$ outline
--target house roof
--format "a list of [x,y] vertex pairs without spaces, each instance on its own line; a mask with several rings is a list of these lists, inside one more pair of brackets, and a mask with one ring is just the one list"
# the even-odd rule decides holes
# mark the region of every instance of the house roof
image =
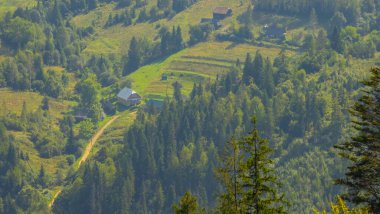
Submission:
[[129,88],[126,87],[124,88],[118,93],[117,97],[125,100],[129,100],[128,99],[132,94],[136,94],[136,92]]
[[225,15],[229,13],[228,12],[232,9],[225,7],[215,7],[213,12],[215,13],[213,14],[221,14]]

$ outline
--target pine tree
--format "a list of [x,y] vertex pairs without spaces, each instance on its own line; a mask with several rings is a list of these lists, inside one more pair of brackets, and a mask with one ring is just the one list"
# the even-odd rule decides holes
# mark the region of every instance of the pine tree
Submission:
[[313,31],[314,32],[317,26],[318,22],[318,20],[316,12],[314,8],[311,11],[309,20],[310,24],[310,26]]
[[219,197],[219,205],[218,209],[223,213],[228,213],[233,214],[242,213],[243,208],[241,204],[242,196],[242,190],[241,181],[239,177],[239,173],[241,173],[240,165],[242,160],[241,159],[241,153],[239,144],[234,138],[226,144],[225,148],[224,153],[221,157],[222,166],[216,170],[217,177],[224,186],[224,192]]
[[263,88],[265,83],[264,64],[264,60],[260,52],[261,51],[257,51],[255,57],[255,58],[253,61],[253,72],[254,70],[253,76],[255,83],[255,84],[261,88]]
[[6,159],[8,162],[10,166],[9,168],[12,168],[16,166],[17,162],[17,157],[16,150],[13,144],[9,144],[7,154]]
[[22,124],[25,129],[26,127],[26,125],[28,124],[26,124],[28,120],[28,115],[26,103],[24,100],[22,107],[21,118],[21,120],[23,124]]
[[173,95],[175,99],[178,103],[182,103],[182,95],[181,91],[182,85],[178,82],[177,81],[173,83],[174,93]]
[[178,26],[175,33],[175,42],[176,42],[175,46],[175,50],[178,51],[182,49],[183,41],[182,35],[182,31],[180,27],[181,26]]
[[343,46],[340,36],[341,32],[339,28],[338,27],[334,27],[333,31],[330,38],[331,47],[336,51],[338,52],[342,52],[343,50]]
[[54,5],[53,11],[52,12],[52,16],[53,20],[52,21],[55,25],[60,26],[64,25],[63,24],[63,17],[62,19],[61,11],[59,7],[59,3],[55,0]]
[[380,103],[380,68],[374,68],[370,70],[372,76],[367,80],[363,82],[366,88],[363,92],[363,94],[355,104],[351,112],[352,116],[354,117],[353,126],[357,132],[351,139],[351,140],[336,146],[340,151],[341,156],[351,161],[351,165],[347,169],[345,177],[337,180],[337,184],[348,187],[348,192],[343,195],[345,199],[356,204],[364,204],[369,206],[370,210],[374,213],[380,213],[380,127],[380,113],[379,109]]
[[128,53],[127,63],[125,69],[124,75],[126,75],[135,71],[140,67],[141,61],[141,55],[140,50],[137,39],[134,36],[131,41]]
[[49,99],[46,97],[44,97],[42,101],[41,109],[47,111],[49,110]]
[[269,58],[270,57],[268,57],[265,62],[265,83],[266,91],[269,97],[272,97],[274,94],[275,87],[273,75],[273,69],[272,64]]
[[38,179],[38,181],[39,185],[40,185],[44,188],[46,185],[46,177],[45,170],[42,164],[40,167],[40,169]]
[[88,9],[92,10],[97,8],[97,0],[89,0],[88,3]]
[[244,66],[243,71],[243,79],[244,83],[248,85],[249,84],[250,84],[252,76],[253,65],[252,64],[252,59],[250,53],[247,53]]
[[241,139],[238,144],[231,140],[232,154],[225,161],[224,166],[219,170],[223,176],[222,183],[226,190],[226,193],[222,194],[220,200],[220,212],[225,213],[252,213],[256,214],[267,213],[285,213],[284,206],[288,204],[285,200],[283,194],[278,194],[276,188],[281,186],[276,177],[272,168],[274,163],[269,157],[272,151],[267,140],[260,137],[256,125],[256,119],[253,117],[253,130],[246,136]]
[[197,198],[190,193],[191,192],[186,192],[184,196],[181,199],[178,205],[173,205],[173,209],[175,214],[201,214],[203,213],[203,209],[199,209],[198,207]]

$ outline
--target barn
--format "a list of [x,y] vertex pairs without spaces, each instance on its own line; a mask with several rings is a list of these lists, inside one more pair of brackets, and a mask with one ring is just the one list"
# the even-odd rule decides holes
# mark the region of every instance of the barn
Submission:
[[213,19],[216,20],[221,20],[227,18],[227,17],[232,15],[232,9],[227,7],[215,7],[213,11]]
[[117,98],[119,102],[127,106],[130,106],[139,104],[141,101],[141,96],[131,89],[126,87],[125,87],[118,93]]

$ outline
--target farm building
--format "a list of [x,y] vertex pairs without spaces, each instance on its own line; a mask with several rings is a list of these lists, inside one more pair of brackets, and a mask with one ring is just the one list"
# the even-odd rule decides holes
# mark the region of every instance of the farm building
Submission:
[[126,87],[125,87],[118,93],[117,98],[119,102],[123,104],[128,106],[135,105],[139,104],[141,101],[141,96],[131,89]]
[[216,7],[215,9],[214,7],[213,14],[213,19],[216,20],[221,20],[227,18],[227,17],[232,15],[232,10],[231,8],[223,7]]

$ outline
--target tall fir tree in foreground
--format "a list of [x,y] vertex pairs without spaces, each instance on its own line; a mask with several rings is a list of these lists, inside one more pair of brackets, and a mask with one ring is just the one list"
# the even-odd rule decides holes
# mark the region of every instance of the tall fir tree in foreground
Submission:
[[351,165],[347,169],[345,177],[337,180],[337,184],[343,185],[348,187],[348,191],[342,196],[347,200],[356,204],[364,204],[368,206],[373,213],[380,213],[380,68],[375,68],[371,69],[371,77],[367,80],[363,82],[365,87],[360,98],[355,104],[350,114],[355,118],[353,121],[353,128],[357,131],[350,141],[340,144],[336,146],[340,151],[341,156],[351,161]]
[[269,157],[272,151],[267,140],[260,137],[256,125],[256,120],[254,117],[252,122],[254,127],[252,131],[238,142],[234,140],[228,142],[226,151],[229,151],[229,154],[223,158],[223,164],[221,168],[217,169],[217,175],[226,191],[219,196],[219,209],[220,213],[252,213],[256,214],[267,213],[286,213],[284,207],[288,204],[284,198],[284,194],[279,194],[277,190],[281,185],[277,180],[273,167],[274,163]]

